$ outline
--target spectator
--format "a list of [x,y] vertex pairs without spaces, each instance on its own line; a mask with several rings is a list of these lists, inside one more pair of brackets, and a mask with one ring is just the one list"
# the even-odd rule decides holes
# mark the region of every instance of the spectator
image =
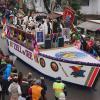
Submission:
[[15,77],[14,76],[13,81],[10,85],[8,89],[8,90],[11,95],[10,100],[18,100],[18,99],[21,94],[21,89],[18,83],[18,79],[19,78]]
[[12,67],[12,71],[11,74],[14,74],[12,75],[17,76],[18,75],[16,67],[14,67],[16,66]]
[[18,74],[18,81],[19,85],[21,85],[23,78],[23,74],[24,73],[20,72]]
[[42,100],[46,100],[46,94],[47,88],[44,77],[40,77],[41,83],[41,87],[42,87],[44,92],[42,96],[44,96],[42,98],[44,99]]
[[36,79],[33,79],[28,90],[28,95],[27,100],[32,100],[32,87],[35,83]]
[[[39,100],[41,96],[42,98],[43,96],[43,92],[44,94],[43,89],[41,86],[41,81],[40,80],[36,80],[34,84],[30,89],[30,93],[32,94],[32,100]],[[43,98],[40,99],[43,100]]]
[[8,94],[8,90],[9,84],[8,79],[11,74],[12,64],[11,66],[10,62],[10,61],[6,63],[8,63],[5,70],[3,75],[2,86],[2,99],[5,100],[5,94]]
[[[59,100],[59,98],[61,98],[61,92],[62,94],[66,94],[64,93],[65,84],[61,81],[61,77],[58,77],[55,82],[53,83],[53,88],[55,93],[55,98],[56,100]],[[61,100],[61,99],[60,99]],[[63,99],[62,99],[63,100]]]
[[21,96],[22,99],[20,100],[26,100],[26,97],[28,97],[28,95],[29,83],[27,82],[27,78],[23,78],[23,80],[20,86],[21,86],[22,95]]
[[29,82],[29,86],[30,85],[33,79],[32,78],[32,73],[30,71],[27,76],[27,81]]
[[0,75],[0,100],[2,100],[2,79]]
[[3,75],[3,73],[6,68],[6,63],[5,58],[2,57],[0,64],[0,75]]

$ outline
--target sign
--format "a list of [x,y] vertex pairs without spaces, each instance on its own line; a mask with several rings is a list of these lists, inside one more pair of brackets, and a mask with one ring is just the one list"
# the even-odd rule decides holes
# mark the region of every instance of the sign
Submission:
[[41,31],[40,31],[36,33],[36,40],[38,44],[44,44],[44,33]]
[[67,9],[66,7],[63,13],[63,19],[65,20],[66,24],[66,26],[67,28],[71,26],[74,21],[75,16],[74,15],[75,13],[73,9],[67,7]]
[[10,41],[9,44],[9,46],[18,52],[24,55],[28,58],[32,60],[33,60],[32,56],[32,52],[25,48],[24,48],[20,45],[12,41]]
[[63,28],[62,31],[62,35],[64,39],[64,41],[70,41],[70,28]]

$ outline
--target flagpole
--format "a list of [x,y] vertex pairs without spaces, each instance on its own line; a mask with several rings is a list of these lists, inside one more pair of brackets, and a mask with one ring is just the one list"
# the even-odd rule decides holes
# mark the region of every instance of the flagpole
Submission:
[[55,1],[52,1],[51,8],[51,14],[52,18],[51,16],[52,20],[52,34],[53,32],[53,10],[55,5]]
[[[51,3],[51,12],[52,24],[52,36],[53,34],[53,12],[55,5],[55,0],[53,0]],[[53,43],[52,41],[52,45],[53,47]]]

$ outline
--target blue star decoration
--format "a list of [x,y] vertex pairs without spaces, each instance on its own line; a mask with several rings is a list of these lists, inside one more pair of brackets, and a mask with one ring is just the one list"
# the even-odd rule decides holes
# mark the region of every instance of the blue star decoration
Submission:
[[87,71],[80,69],[84,66],[70,66],[70,68],[74,71],[70,74],[74,76],[72,77],[85,77],[84,72],[85,72]]

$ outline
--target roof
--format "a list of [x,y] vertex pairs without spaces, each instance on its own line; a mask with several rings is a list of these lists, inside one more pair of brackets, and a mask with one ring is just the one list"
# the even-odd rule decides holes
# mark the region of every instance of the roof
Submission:
[[100,24],[100,20],[90,20],[90,22],[92,22]]
[[77,26],[78,27],[83,28],[87,30],[96,31],[99,29],[100,29],[100,20],[89,20],[91,21],[87,21],[82,23]]
[[58,17],[62,16],[62,13],[58,12],[60,13],[56,12],[54,12],[49,14],[48,13],[48,17],[52,19],[56,19]]

